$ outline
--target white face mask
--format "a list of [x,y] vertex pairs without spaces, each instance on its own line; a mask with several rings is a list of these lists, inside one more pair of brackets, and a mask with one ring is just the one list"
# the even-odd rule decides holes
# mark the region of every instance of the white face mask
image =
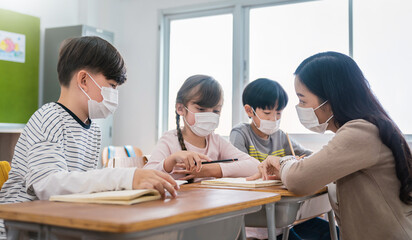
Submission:
[[101,90],[101,94],[103,98],[102,102],[98,102],[94,100],[92,100],[86,92],[79,86],[79,87],[84,94],[89,98],[88,103],[89,118],[92,119],[96,119],[107,118],[109,115],[114,113],[118,105],[118,90],[116,89],[111,88],[107,87],[100,87],[94,79],[87,73],[88,75],[92,80]]
[[185,107],[187,111],[195,115],[195,122],[191,127],[191,125],[187,123],[186,119],[183,117],[184,120],[188,126],[189,126],[193,133],[195,133],[197,136],[204,137],[210,134],[218,127],[220,115],[217,114],[212,112],[207,112],[195,113],[191,112],[188,108]]
[[[258,127],[256,123],[253,121],[253,117],[252,120],[253,122],[256,127],[257,128],[263,133],[267,135],[271,135],[277,131],[279,130],[280,124],[280,119],[274,121],[266,120],[262,120],[257,114],[253,108],[252,109],[256,116],[260,121],[260,127]],[[276,115],[275,118],[276,120]]]
[[314,132],[320,133],[324,133],[326,130],[328,126],[328,122],[332,119],[333,115],[324,123],[320,124],[318,119],[314,111],[318,109],[326,103],[328,101],[326,101],[320,105],[316,108],[315,109],[311,108],[303,108],[296,105],[296,108],[299,119],[302,125],[308,129]]

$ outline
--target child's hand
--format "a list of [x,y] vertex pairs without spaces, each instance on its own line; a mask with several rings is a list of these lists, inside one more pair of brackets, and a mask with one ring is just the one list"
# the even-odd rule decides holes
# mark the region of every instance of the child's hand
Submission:
[[202,167],[202,161],[211,161],[208,156],[199,153],[188,151],[182,151],[174,153],[167,158],[166,159],[164,163],[164,168],[167,172],[171,172],[177,163],[183,163],[186,170],[191,172],[195,171],[200,172],[200,171]]
[[279,164],[280,157],[272,156],[268,156],[263,162],[259,164],[258,168],[259,172],[251,176],[246,178],[246,180],[255,180],[261,178],[264,180],[271,180],[280,179],[279,177],[280,163]]
[[132,189],[154,189],[158,190],[162,197],[165,198],[165,189],[170,192],[173,198],[177,196],[176,190],[180,188],[179,187],[172,177],[165,173],[156,170],[148,169],[136,169],[134,173]]

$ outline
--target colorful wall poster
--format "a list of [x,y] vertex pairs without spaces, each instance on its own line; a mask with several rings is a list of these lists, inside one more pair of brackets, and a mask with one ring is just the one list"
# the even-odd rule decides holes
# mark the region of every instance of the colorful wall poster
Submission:
[[15,62],[24,63],[25,61],[25,54],[26,38],[24,34],[21,34],[10,32],[0,30],[0,60]]

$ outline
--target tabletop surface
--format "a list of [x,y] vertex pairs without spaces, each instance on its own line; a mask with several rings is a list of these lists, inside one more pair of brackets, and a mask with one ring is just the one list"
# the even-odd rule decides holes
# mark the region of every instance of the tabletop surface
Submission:
[[[297,195],[287,190],[287,189],[284,185],[280,185],[263,187],[252,188],[248,187],[236,187],[230,186],[202,184],[199,181],[198,183],[194,183],[182,185],[181,188],[186,189],[192,188],[211,189],[223,189],[240,190],[258,192],[268,192],[280,194],[283,197],[300,197],[303,195]],[[327,188],[326,186],[314,193],[315,194],[317,194],[327,192]]]
[[134,232],[202,218],[262,205],[280,200],[280,195],[275,193],[263,192],[239,191],[229,191],[222,189],[190,188],[183,188],[178,191],[178,197],[174,199],[156,200],[128,206],[120,205],[113,205],[57,202],[43,201],[36,201],[12,204],[0,204],[0,219],[37,223],[70,228],[109,232],[120,233]]

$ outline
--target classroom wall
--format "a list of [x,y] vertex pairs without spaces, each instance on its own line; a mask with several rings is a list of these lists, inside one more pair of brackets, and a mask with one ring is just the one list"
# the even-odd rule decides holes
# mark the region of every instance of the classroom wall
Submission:
[[109,9],[117,10],[113,0],[61,0],[57,1],[53,0],[39,0],[35,1],[29,0],[14,0],[12,1],[0,0],[0,8],[13,11],[38,17],[40,18],[40,53],[39,76],[40,84],[39,89],[39,104],[42,97],[42,87],[44,56],[44,34],[45,28],[47,28],[85,24],[106,29],[106,26],[111,28],[112,32],[118,23],[114,17],[111,21],[103,15],[108,15]]
[[141,148],[144,154],[150,154],[156,143],[157,139],[157,120],[158,62],[158,19],[159,9],[164,9],[196,4],[212,2],[217,1],[197,0],[176,0],[172,1],[168,0],[141,0],[137,1],[131,0],[123,0],[118,2],[123,10],[119,17],[123,23],[117,27],[121,28],[120,35],[116,35],[118,47],[125,59],[128,69],[128,80],[125,85],[119,88],[119,107],[114,116],[114,125],[113,142],[117,145],[131,144]]
[[[119,88],[119,97],[120,105],[114,116],[113,141],[115,145],[131,144],[141,148],[144,154],[150,154],[157,141],[157,132],[158,64],[158,22],[159,10],[215,2],[221,2],[227,0],[154,0],[119,0],[39,0],[35,1],[29,0],[16,0],[10,1],[0,0],[0,8],[31,15],[41,18],[41,41],[39,79],[43,78],[44,28],[85,24],[104,29],[115,33],[115,44],[125,59],[128,69],[128,80],[125,85]],[[328,141],[330,137],[323,138],[316,134],[314,140],[306,135],[293,136],[304,146],[313,150],[317,150]],[[412,142],[412,137],[408,139]]]

